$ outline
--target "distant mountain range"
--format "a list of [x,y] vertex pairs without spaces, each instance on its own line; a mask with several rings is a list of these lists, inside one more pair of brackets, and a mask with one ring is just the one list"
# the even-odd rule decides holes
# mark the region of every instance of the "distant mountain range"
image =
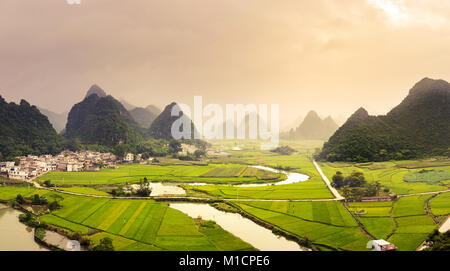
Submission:
[[151,111],[147,110],[148,106],[147,108],[135,107],[135,108],[129,111],[131,115],[137,123],[148,129],[151,125],[153,122],[161,112],[155,113],[155,111]]
[[340,127],[324,146],[318,158],[331,161],[353,161],[357,162],[376,161],[383,161],[393,159],[408,159],[433,155],[450,155],[450,84],[445,81],[426,78],[416,84],[410,91],[407,97],[396,107],[384,116],[370,116],[364,108],[358,109],[347,121],[344,125]]
[[292,129],[287,135],[289,139],[312,140],[327,140],[339,127],[335,122],[330,116],[324,119],[321,119],[318,114],[314,111],[310,111],[304,119],[302,123],[296,129]]
[[60,152],[64,146],[63,139],[57,133],[50,123],[47,117],[41,113],[36,106],[31,106],[26,100],[21,100],[20,104],[8,103],[0,96],[0,160],[11,160],[17,156],[31,154],[35,154],[50,153],[54,154]]
[[37,107],[41,113],[48,117],[48,118],[50,122],[54,128],[58,133],[62,132],[65,128],[67,120],[68,114],[68,112],[58,113],[53,112],[49,110],[39,107]]
[[122,98],[119,100],[122,105],[128,110],[130,111],[131,110],[137,107],[133,105],[124,99]]

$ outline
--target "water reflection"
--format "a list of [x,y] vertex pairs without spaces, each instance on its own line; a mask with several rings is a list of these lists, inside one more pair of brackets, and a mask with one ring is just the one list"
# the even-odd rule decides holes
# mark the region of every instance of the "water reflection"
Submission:
[[297,243],[278,236],[274,234],[269,230],[238,214],[222,212],[206,204],[176,203],[178,204],[170,204],[170,207],[181,211],[191,217],[196,218],[200,217],[205,220],[213,220],[225,230],[229,232],[258,249],[264,251],[300,251],[304,250]]
[[46,251],[47,249],[39,245],[35,242],[32,229],[19,222],[18,216],[22,213],[18,211],[10,208],[4,209],[6,206],[0,204],[0,251]]

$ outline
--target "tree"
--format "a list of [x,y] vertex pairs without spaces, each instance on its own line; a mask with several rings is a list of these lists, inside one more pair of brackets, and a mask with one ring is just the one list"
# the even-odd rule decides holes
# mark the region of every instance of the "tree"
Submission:
[[92,251],[114,251],[114,247],[111,239],[107,237],[106,237],[102,239],[101,239],[99,244],[93,247]]
[[181,151],[182,151],[181,144],[179,141],[175,140],[171,140],[169,144],[169,153],[177,153]]
[[128,149],[127,145],[123,144],[119,144],[115,146],[114,149],[113,153],[120,159],[123,159],[125,156],[127,152],[128,154]]
[[17,203],[22,204],[24,204],[26,202],[22,195],[20,194],[19,193],[16,197],[16,199]]
[[358,171],[353,171],[350,176],[345,177],[344,181],[344,185],[346,186],[353,187],[360,187],[364,186],[367,182],[366,181],[363,173]]
[[144,160],[148,160],[150,158],[150,154],[147,152],[143,153],[142,152],[141,158]]
[[341,188],[344,184],[344,178],[342,172],[338,171],[337,171],[335,175],[333,175],[332,180],[332,186],[336,188]]
[[75,152],[81,150],[82,144],[80,139],[78,138],[70,138],[72,139],[68,139],[67,146],[68,149]]
[[51,180],[45,180],[44,182],[44,186],[49,187],[53,187],[52,183],[51,185]]
[[52,202],[48,205],[48,209],[51,211],[53,211],[61,208],[61,206],[56,200]]
[[197,159],[206,155],[206,151],[202,150],[196,150],[194,153],[194,157]]
[[32,199],[32,205],[43,205],[47,204],[47,199],[44,197],[39,197],[39,195],[37,194],[35,194]]
[[148,181],[144,180],[144,182],[141,182],[137,191],[136,192],[137,195],[143,197],[149,197],[151,194],[152,190],[148,184]]

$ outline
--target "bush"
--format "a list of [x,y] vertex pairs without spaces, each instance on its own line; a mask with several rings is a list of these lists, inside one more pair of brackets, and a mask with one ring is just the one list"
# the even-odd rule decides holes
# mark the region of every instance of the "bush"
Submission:
[[100,240],[100,244],[97,245],[92,248],[93,251],[114,251],[113,242],[112,244],[112,239],[106,237]]
[[38,239],[43,240],[45,239],[45,236],[46,232],[44,228],[43,227],[39,227],[35,229],[35,235]]
[[53,211],[61,208],[62,207],[56,200],[52,202],[48,205],[48,209],[51,211]]
[[207,221],[201,222],[200,225],[201,227],[208,228],[215,228],[216,226],[216,222],[211,220],[209,220]]

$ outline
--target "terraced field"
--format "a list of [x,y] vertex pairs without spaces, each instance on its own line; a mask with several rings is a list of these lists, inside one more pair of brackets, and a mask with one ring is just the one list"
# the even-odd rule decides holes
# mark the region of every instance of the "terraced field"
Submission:
[[41,176],[37,181],[42,182],[49,179],[52,183],[62,185],[66,184],[77,185],[103,185],[125,183],[135,183],[145,178],[151,181],[172,182],[193,182],[216,183],[252,183],[275,182],[283,179],[284,175],[258,170],[252,174],[246,174],[248,167],[244,165],[236,164],[211,164],[202,166],[190,165],[169,165],[165,166],[157,165],[122,165],[117,169],[103,169],[99,172],[60,172],[54,171]]

